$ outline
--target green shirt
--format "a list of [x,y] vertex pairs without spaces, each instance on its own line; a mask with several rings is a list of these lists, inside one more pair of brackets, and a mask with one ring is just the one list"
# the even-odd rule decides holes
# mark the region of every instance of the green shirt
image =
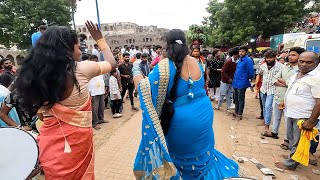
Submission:
[[[286,66],[282,68],[282,70],[277,73],[274,77],[272,81],[274,83],[278,81],[278,78],[281,78],[285,80],[287,85],[289,81],[291,76],[293,76],[298,70],[298,65],[291,67],[290,65],[286,65]],[[287,90],[287,87],[285,87],[275,86],[274,101],[277,103],[283,102],[284,101],[284,97]]]

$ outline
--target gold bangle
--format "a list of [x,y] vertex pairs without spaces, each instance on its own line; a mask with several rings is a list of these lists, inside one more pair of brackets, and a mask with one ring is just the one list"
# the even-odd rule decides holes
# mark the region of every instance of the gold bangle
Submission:
[[106,39],[102,38],[98,40],[97,39],[97,44],[102,41],[106,41],[104,40]]
[[104,49],[107,48],[108,45],[107,44],[105,40],[103,39],[101,39],[97,41],[97,44],[101,51],[102,50]]

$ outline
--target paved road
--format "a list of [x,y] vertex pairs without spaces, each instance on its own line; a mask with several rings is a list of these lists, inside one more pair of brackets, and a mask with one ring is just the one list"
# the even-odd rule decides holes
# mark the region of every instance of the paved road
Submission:
[[126,123],[112,136],[96,151],[95,157],[95,166],[96,180],[121,179],[130,179],[134,180],[133,171],[132,172],[134,159],[138,148],[141,136],[141,112],[138,112]]

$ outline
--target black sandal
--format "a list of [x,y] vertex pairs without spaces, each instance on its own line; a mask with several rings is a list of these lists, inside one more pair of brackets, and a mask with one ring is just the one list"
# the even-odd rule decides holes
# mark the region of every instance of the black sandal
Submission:
[[264,131],[266,132],[261,133],[261,136],[268,137],[274,137],[267,132],[269,131]]
[[272,138],[277,139],[279,139],[278,134],[271,132],[272,136]]
[[283,150],[289,150],[289,141],[288,140],[284,140],[284,144],[283,142],[280,146]]

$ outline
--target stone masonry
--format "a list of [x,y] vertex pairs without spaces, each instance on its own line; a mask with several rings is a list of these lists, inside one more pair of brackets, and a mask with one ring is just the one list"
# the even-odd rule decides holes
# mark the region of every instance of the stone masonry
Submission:
[[[109,45],[112,49],[119,46],[124,47],[124,45],[131,46],[131,45],[135,46],[139,46],[139,48],[143,48],[143,46],[154,45],[158,45],[165,46],[165,35],[168,30],[169,29],[159,28],[156,26],[140,26],[137,24],[129,22],[118,22],[116,23],[111,23],[101,24],[101,30]],[[84,25],[76,26],[77,31],[80,35],[82,33],[87,35],[87,39],[86,42],[89,50],[92,49],[95,42]]]

